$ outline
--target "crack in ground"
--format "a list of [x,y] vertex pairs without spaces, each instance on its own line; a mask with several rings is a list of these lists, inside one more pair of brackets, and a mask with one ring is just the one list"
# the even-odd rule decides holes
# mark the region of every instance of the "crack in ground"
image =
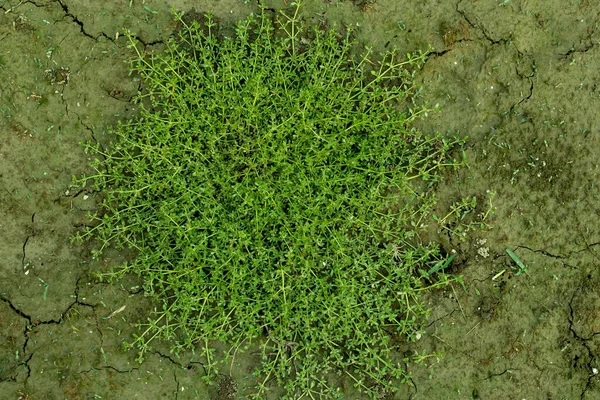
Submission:
[[[459,308],[456,307],[451,311],[431,321],[429,324],[425,325],[425,328],[431,328],[431,326],[444,319],[452,316],[455,312],[459,311]],[[452,300],[456,300],[458,299],[454,299]]]
[[589,42],[585,44],[579,49],[576,49],[574,43],[570,50],[565,53],[560,55],[563,59],[567,59],[571,55],[575,53],[581,53],[583,54],[594,48],[594,42],[592,36],[596,33],[596,29],[598,26],[597,22],[594,27],[586,29],[588,33],[586,37],[579,41],[578,45],[580,45],[585,41]]
[[170,356],[166,355],[159,351],[152,351],[149,353],[157,355],[162,358],[164,358],[170,361],[171,363],[180,367],[183,369],[189,370],[193,368],[194,368],[194,364],[197,364],[201,366],[205,374],[207,374],[207,372],[204,363],[197,361],[191,361],[189,362],[185,365],[175,360]]
[[522,248],[535,253],[539,253],[545,256],[560,260],[564,260],[565,257],[558,255],[553,254],[545,250],[541,249],[533,249],[526,246],[519,245],[515,250],[521,248]]
[[103,37],[114,43],[115,43],[115,39],[103,32],[102,32],[97,36],[95,37],[87,32],[86,31],[83,22],[78,19],[78,17],[70,12],[68,6],[61,0],[55,0],[60,5],[64,12],[66,17],[72,18],[72,21],[80,27],[80,31],[83,35],[96,41],[101,37]]
[[114,371],[118,373],[130,373],[135,371],[139,371],[139,368],[135,367],[132,368],[128,370],[121,370],[117,368],[110,365],[105,365],[107,366],[102,366],[97,368],[93,367],[87,370],[83,370],[79,372],[80,374],[87,373],[94,371],[104,370],[109,369]]
[[26,238],[24,243],[22,247],[22,268],[24,269],[26,268],[25,263],[26,251],[26,247],[29,240],[33,235],[28,235]]
[[522,79],[526,79],[530,82],[529,94],[521,99],[520,101],[514,104],[510,108],[509,113],[513,112],[514,108],[518,106],[524,102],[529,100],[532,96],[534,88],[534,83],[532,78],[536,75],[537,71],[537,67],[534,59],[531,62],[532,68],[532,72],[528,75],[523,74],[519,70],[520,61],[524,59],[524,53],[522,52],[515,46],[517,53],[518,58],[517,59],[517,63],[515,66],[515,72],[518,77]]
[[[31,375],[31,368],[29,364],[33,356],[32,352],[27,358],[15,365],[10,367],[6,371],[2,371],[6,374],[9,373],[13,373],[21,366],[25,367],[27,374],[24,379],[23,386],[27,385],[27,381]],[[18,374],[2,378],[0,378],[0,382],[17,382]],[[16,354],[17,362],[19,359],[18,354]]]
[[25,269],[28,265],[25,264],[26,253],[26,249],[28,242],[30,238],[36,236],[36,232],[34,226],[34,221],[36,213],[34,212],[31,217],[31,225],[30,232],[27,236],[23,244],[22,249],[22,255],[21,259],[22,269],[25,270]]
[[[5,302],[12,311],[20,317],[26,320],[27,323],[24,329],[23,334],[25,338],[21,351],[23,356],[27,355],[26,349],[29,339],[30,333],[31,335],[32,318],[28,315],[23,312],[18,308],[7,298],[0,294],[0,301]],[[14,366],[13,370],[22,365],[27,369],[27,375],[25,379],[25,385],[27,381],[31,374],[31,369],[29,366],[29,362],[33,356],[33,351],[28,357],[21,362]],[[8,380],[16,381],[16,377]],[[18,351],[17,356],[18,358]]]
[[31,317],[23,312],[15,306],[13,304],[9,299],[0,294],[0,301],[2,301],[6,303],[12,311],[16,313],[19,316],[25,319],[29,322],[30,326],[32,324],[32,320]]
[[[591,336],[587,337],[580,336],[576,331],[574,327],[574,311],[572,305],[575,299],[576,294],[582,289],[578,287],[578,289],[574,291],[573,295],[569,303],[569,311],[570,309],[569,320],[570,324],[569,326],[569,330],[575,339],[584,343],[593,339],[595,336],[600,335],[600,331],[594,332]],[[588,348],[591,357],[593,356],[590,349]]]
[[543,249],[535,249],[522,245],[517,245],[516,249],[522,248],[535,253],[539,253],[545,256],[559,260],[563,263],[563,265],[574,269],[578,269],[578,268],[566,262],[565,260],[569,259],[572,255],[586,251],[589,251],[594,258],[600,259],[600,257],[591,249],[596,246],[600,245],[600,243],[593,243],[589,244],[586,242],[584,248],[578,250],[574,250],[565,255],[554,254],[547,251]]
[[502,372],[498,373],[487,374],[489,375],[485,378],[481,379],[481,381],[490,380],[495,377],[498,377],[503,375],[507,373],[511,373],[513,371],[519,371],[519,369],[506,369]]
[[178,393],[180,388],[180,384],[177,378],[177,375],[175,370],[173,370],[173,374],[176,385],[175,398],[177,400],[178,398]]
[[579,232],[585,244],[585,248],[584,248],[580,250],[574,251],[574,253],[579,253],[588,250],[592,256],[598,260],[600,260],[600,256],[593,250],[593,247],[600,245],[600,242],[588,243],[588,242],[585,236],[581,230],[579,230]]
[[106,155],[104,154],[107,152],[105,148],[102,144],[103,143],[99,142],[95,135],[94,129],[86,124],[78,113],[74,113],[77,117],[80,124],[86,128],[90,133],[90,135],[93,141],[98,145],[101,150],[100,155],[105,159],[106,159]]
[[[6,303],[12,311],[22,318],[28,320],[23,333],[25,337],[25,341],[22,348],[24,354],[28,353],[26,350],[29,340],[29,338],[35,328],[42,325],[50,325],[54,324],[58,325],[62,323],[66,315],[76,305],[93,308],[91,309],[95,311],[95,306],[79,300],[79,282],[82,277],[79,277],[76,282],[75,295],[75,299],[61,314],[58,320],[51,319],[42,321],[32,317],[21,310],[12,303],[10,299],[9,299],[0,294],[0,300]],[[96,313],[94,312],[98,329],[98,322]],[[99,330],[101,334],[103,333]]]
[[27,374],[24,380],[23,386],[26,387],[28,379],[31,377],[31,367],[29,366],[29,362],[30,362],[34,354],[33,352],[31,353],[30,353],[26,360],[19,365],[23,365],[26,368],[27,372]]
[[[167,360],[171,363],[181,368],[189,371],[194,368],[194,364],[200,365],[205,375],[209,375],[205,367],[204,363],[197,361],[191,361],[186,364],[185,365],[175,360],[170,356],[163,353],[159,351],[151,351],[150,353],[158,356]],[[176,384],[175,398],[177,399],[179,391],[185,389],[181,385],[179,381],[175,369],[173,373]]]
[[[27,382],[31,375],[31,367],[28,365],[36,351],[27,352],[27,349],[30,338],[35,328],[44,325],[49,325],[54,324],[58,325],[62,323],[65,317],[72,308],[78,305],[92,308],[96,324],[96,328],[100,335],[101,349],[103,345],[103,333],[99,325],[98,316],[95,311],[95,306],[84,302],[79,299],[79,283],[82,277],[79,277],[76,282],[75,293],[75,299],[61,314],[58,320],[53,319],[49,320],[41,321],[32,317],[21,310],[13,304],[11,300],[0,294],[0,300],[7,304],[10,309],[16,314],[27,321],[26,325],[23,332],[24,340],[23,345],[19,351],[22,353],[23,360],[14,366],[12,370],[24,365],[27,372],[23,385],[26,386]],[[110,366],[100,368],[110,368],[118,372],[130,372],[137,369],[136,367],[129,371],[122,371]],[[11,377],[7,379],[3,379],[3,381],[9,380],[16,381],[16,377]],[[34,216],[31,217],[33,222]],[[17,353],[17,361],[18,359],[18,351]]]
[[[68,198],[73,199],[77,198],[80,194],[84,192],[89,192],[85,189],[80,189],[74,193],[71,193],[70,190],[73,186],[68,186],[70,187],[58,197],[52,200],[55,204],[59,202],[62,198]],[[72,224],[72,226],[76,228],[81,227],[92,227],[94,226],[89,226],[85,224],[81,223],[82,224]],[[70,211],[73,210],[73,205],[71,200],[71,204]]]
[[[76,282],[75,293],[75,299],[61,314],[58,320],[53,319],[42,321],[35,319],[21,310],[12,303],[11,300],[5,297],[0,294],[0,301],[5,302],[12,311],[19,316],[27,321],[23,334],[25,338],[23,345],[21,349],[23,360],[12,368],[12,371],[21,366],[24,366],[27,372],[23,385],[26,386],[27,382],[31,375],[31,368],[29,365],[36,351],[27,352],[27,348],[30,337],[36,327],[43,325],[57,324],[61,324],[70,310],[77,306],[90,307],[93,311],[96,327],[100,336],[100,347],[103,348],[103,333],[100,327],[100,322],[94,305],[86,303],[79,298],[80,282],[83,277],[79,277]],[[139,368],[133,368],[126,370],[121,370],[110,365],[103,366],[80,372],[85,373],[94,370],[101,370],[109,369],[119,373],[128,373],[139,370]],[[3,379],[4,382],[8,380],[16,381],[16,377],[12,376],[7,379]]]
[[[530,84],[529,93],[528,95],[524,97],[519,101],[511,106],[509,110],[509,114],[511,114],[515,108],[516,107],[523,103],[527,101],[532,97],[534,86],[533,80],[530,78],[528,78]],[[516,74],[520,76],[518,72]]]
[[471,21],[467,16],[465,11],[459,9],[460,6],[463,0],[459,0],[455,7],[455,11],[460,14],[463,18],[472,28],[481,32],[487,41],[494,45],[499,44],[505,44],[510,42],[513,38],[512,34],[509,34],[507,38],[493,39],[487,32],[483,26]]
[[417,384],[413,378],[409,374],[408,379],[409,385],[413,387],[414,388],[414,392],[411,392],[409,395],[409,400],[411,400],[418,396],[418,388]]
[[[95,41],[97,41],[102,37],[108,40],[114,44],[116,44],[116,39],[102,31],[96,36],[93,35],[86,31],[84,24],[77,16],[70,11],[68,6],[64,0],[55,0],[55,3],[58,3],[62,9],[66,17],[70,18],[72,22],[79,26],[80,33],[89,38]],[[132,34],[132,38],[138,41],[143,45],[145,50],[146,47],[164,43],[162,39],[146,42],[136,35]],[[36,7],[42,8],[47,6],[39,5],[34,1],[30,0],[26,2],[32,4]],[[11,10],[15,8],[14,6]]]
[[[571,299],[569,302],[569,330],[574,339],[586,350],[588,358],[585,365],[588,371],[593,371],[593,367],[594,355],[592,350],[589,346],[587,342],[600,333],[600,332],[595,332],[588,338],[584,338],[577,333],[574,327],[574,310],[572,305],[578,292],[582,290],[579,288],[573,292]],[[586,384],[580,394],[580,399],[584,399],[586,391],[591,388],[592,380],[595,373],[588,373]],[[578,356],[573,360],[571,360],[573,369],[577,367]]]
[[171,356],[167,355],[164,354],[159,351],[153,351],[152,354],[158,355],[162,358],[164,358],[170,361],[170,362],[183,368],[187,368],[184,365],[174,360]]
[[[100,324],[98,315],[96,312],[96,306],[84,302],[79,299],[80,280],[84,277],[80,276],[77,280],[74,292],[75,294],[75,300],[74,304],[79,306],[88,307],[92,310],[94,317],[96,328],[100,336],[100,347],[102,350],[102,354],[106,362],[106,357],[104,353],[103,347],[104,343],[104,336],[103,332],[100,327]],[[66,311],[65,314],[66,316]],[[61,320],[62,322],[62,317]]]
[[[108,35],[102,31],[98,36],[95,37],[85,31],[83,22],[78,19],[78,17],[70,12],[68,6],[61,0],[56,0],[60,5],[65,13],[65,16],[70,17],[80,28],[81,33],[85,36],[97,41],[100,37],[104,37],[116,45],[116,39]],[[144,49],[149,46],[165,43],[163,40],[157,40],[149,42],[146,42],[136,35],[132,35],[132,38],[139,41],[144,47]]]
[[[62,91],[60,93],[60,97],[63,104],[65,108],[65,112],[67,119],[69,116],[69,111],[68,102],[65,100],[64,95],[66,85],[65,83],[62,87]],[[59,125],[59,132],[61,127]]]
[[60,315],[58,320],[53,319],[41,321],[42,320],[33,320],[32,328],[42,325],[48,325],[57,324],[57,325],[62,323],[65,317],[71,309],[78,305],[80,306],[92,308],[92,310],[95,310],[95,306],[84,302],[79,300],[79,282],[83,277],[79,277],[76,282],[75,295],[75,300],[68,306],[66,308]]

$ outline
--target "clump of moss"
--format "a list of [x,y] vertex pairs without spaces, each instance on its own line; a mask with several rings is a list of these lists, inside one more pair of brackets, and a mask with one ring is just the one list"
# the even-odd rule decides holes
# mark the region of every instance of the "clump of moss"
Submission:
[[300,25],[297,5],[276,27],[264,13],[237,22],[234,36],[223,37],[209,14],[202,23],[187,21],[176,13],[181,28],[162,54],[145,55],[129,37],[138,56],[133,66],[146,85],[138,100],[145,105],[139,119],[120,124],[113,130],[116,138],[106,151],[91,145],[96,175],[83,179],[105,193],[99,224],[85,233],[101,240],[103,244],[133,248],[138,254],[134,260],[103,277],[114,278],[130,272],[143,278],[145,294],[162,304],[130,346],[139,348],[141,358],[155,337],[172,341],[174,352],[195,347],[203,353],[209,375],[217,372],[218,357],[211,344],[219,341],[232,347],[225,357],[230,361],[245,349],[258,345],[262,354],[255,396],[262,397],[273,380],[286,388],[289,397],[339,397],[338,376],[344,376],[372,397],[394,390],[408,376],[402,360],[394,359],[392,337],[415,338],[428,311],[419,298],[423,289],[448,282],[448,276],[434,284],[423,279],[424,271],[438,271],[446,258],[437,245],[421,239],[436,201],[431,190],[443,166],[460,166],[447,155],[458,140],[422,134],[409,125],[428,110],[401,109],[417,91],[411,71],[422,66],[427,53],[418,52],[405,58],[392,51],[375,58],[369,49],[359,57],[354,56],[351,35],[319,29],[307,30]]

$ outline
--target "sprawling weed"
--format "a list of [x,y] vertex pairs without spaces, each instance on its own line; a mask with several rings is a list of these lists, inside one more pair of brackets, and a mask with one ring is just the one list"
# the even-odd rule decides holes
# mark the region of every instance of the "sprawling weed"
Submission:
[[130,37],[137,54],[134,69],[147,85],[138,100],[144,107],[139,119],[123,123],[114,129],[116,139],[107,150],[91,145],[96,175],[83,179],[105,193],[99,224],[86,233],[100,239],[103,244],[135,249],[138,257],[104,277],[114,278],[131,271],[144,279],[144,292],[162,304],[130,346],[137,346],[142,356],[154,338],[171,340],[174,352],[192,347],[203,352],[207,370],[215,373],[219,357],[210,345],[218,341],[230,344],[229,360],[252,345],[261,350],[262,362],[257,368],[256,397],[261,397],[273,382],[287,388],[289,397],[338,397],[336,376],[342,375],[371,396],[394,390],[407,376],[402,358],[393,357],[395,337],[416,338],[428,311],[419,299],[421,291],[448,281],[424,279],[419,271],[436,271],[448,265],[438,246],[423,239],[435,201],[432,191],[442,166],[458,167],[460,163],[448,158],[448,152],[459,140],[423,134],[410,127],[412,121],[430,111],[424,108],[410,109],[416,91],[412,71],[422,65],[427,54],[420,52],[404,57],[392,51],[375,58],[369,49],[356,58],[351,33],[305,29],[300,25],[297,5],[275,25],[266,14],[253,15],[238,23],[232,37],[223,36],[209,14],[201,23],[175,15],[181,31],[168,43],[165,53],[146,55]]

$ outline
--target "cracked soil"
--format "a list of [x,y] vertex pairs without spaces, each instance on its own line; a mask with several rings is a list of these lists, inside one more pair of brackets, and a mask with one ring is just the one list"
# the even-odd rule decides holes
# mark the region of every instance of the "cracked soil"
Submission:
[[[357,25],[360,40],[382,50],[394,46],[406,53],[433,44],[435,50],[417,77],[423,87],[422,98],[442,109],[417,124],[422,131],[448,131],[469,136],[464,150],[471,167],[449,174],[438,196],[447,205],[458,198],[475,196],[484,205],[490,190],[495,192],[490,226],[463,239],[440,238],[447,251],[457,250],[453,272],[462,273],[465,283],[427,294],[431,315],[426,333],[406,351],[443,352],[442,359],[429,358],[424,366],[410,366],[414,379],[393,398],[402,399],[600,399],[600,116],[600,3],[590,0],[379,0],[375,1],[311,0],[303,8],[306,22]],[[104,270],[127,258],[128,254],[108,254],[102,261],[91,260],[92,244],[71,244],[70,238],[87,223],[86,213],[96,210],[97,193],[71,188],[71,176],[89,172],[81,142],[94,141],[108,145],[107,128],[120,119],[134,117],[138,111],[131,101],[140,85],[129,73],[126,61],[132,57],[121,28],[131,29],[147,51],[158,50],[173,30],[169,9],[212,11],[223,21],[237,21],[256,9],[256,1],[167,1],[0,0],[0,299],[0,399],[243,399],[246,388],[253,384],[248,372],[255,361],[251,354],[227,371],[216,385],[204,385],[202,359],[169,355],[168,346],[157,345],[142,365],[135,362],[136,354],[121,351],[122,343],[137,331],[130,324],[144,318],[150,305],[133,277],[109,286],[95,281],[90,273]],[[508,247],[528,266],[521,275],[506,251]],[[276,10],[287,6],[282,0],[268,0],[265,5]],[[360,399],[350,386],[345,397]]]

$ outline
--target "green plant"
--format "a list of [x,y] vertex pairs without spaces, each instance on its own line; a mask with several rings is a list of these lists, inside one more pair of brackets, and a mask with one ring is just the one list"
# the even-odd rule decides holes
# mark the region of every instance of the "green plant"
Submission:
[[144,54],[128,34],[137,56],[132,66],[145,83],[140,119],[119,124],[113,131],[116,138],[106,150],[97,145],[89,145],[96,173],[80,180],[105,193],[97,225],[78,237],[94,236],[103,243],[96,256],[108,245],[136,249],[137,258],[100,278],[111,279],[133,272],[144,279],[144,292],[162,305],[142,327],[143,331],[127,346],[139,348],[141,360],[155,338],[171,340],[175,352],[194,347],[202,352],[206,370],[215,375],[220,357],[211,345],[217,341],[231,345],[223,360],[233,363],[240,352],[258,345],[263,362],[257,367],[256,397],[264,396],[272,380],[285,387],[289,397],[338,397],[337,376],[345,376],[371,397],[394,390],[408,377],[403,360],[394,358],[394,337],[419,338],[428,310],[419,298],[422,291],[445,284],[452,278],[441,273],[437,280],[430,276],[450,263],[437,245],[423,239],[435,200],[432,193],[442,167],[459,167],[462,163],[449,158],[449,151],[462,140],[434,134],[425,135],[410,127],[412,121],[432,111],[424,107],[414,110],[409,99],[419,93],[411,78],[427,57],[420,51],[402,58],[395,50],[374,58],[370,49],[356,58],[351,33],[306,29],[299,23],[299,4],[293,4],[293,14],[283,13],[278,30],[265,13],[238,22],[233,37],[223,36],[209,13],[202,23],[174,16],[181,28],[162,54]]
[[[512,250],[507,248],[506,251],[512,260],[516,263],[519,268],[517,272],[516,271],[515,276],[518,276],[523,273],[528,274],[528,269],[527,267],[522,261]],[[517,269],[515,268],[511,266],[512,269]]]
[[489,226],[487,222],[490,215],[494,213],[493,199],[496,192],[488,190],[487,192],[489,205],[487,209],[475,215],[475,211],[477,207],[477,197],[464,197],[458,201],[453,202],[450,206],[450,210],[445,216],[440,218],[436,214],[432,214],[432,218],[436,221],[438,228],[438,232],[447,232],[453,237],[457,238],[462,241],[466,240],[468,233],[479,229],[483,229]]

